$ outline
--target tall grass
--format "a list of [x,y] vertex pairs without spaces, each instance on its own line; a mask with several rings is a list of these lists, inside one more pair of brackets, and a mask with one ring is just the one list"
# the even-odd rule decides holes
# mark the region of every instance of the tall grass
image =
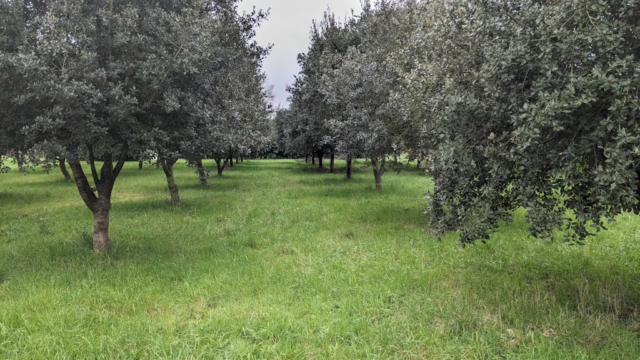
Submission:
[[89,244],[92,219],[72,183],[62,182],[58,173],[0,174],[0,358],[38,359],[115,358],[169,359],[254,358],[433,359],[640,359],[640,222],[637,216],[624,215],[606,231],[590,239],[587,246],[573,247],[560,243],[541,243],[527,236],[522,212],[517,214],[514,223],[503,225],[487,244],[460,249],[454,233],[439,242],[429,236],[422,213],[426,205],[422,193],[433,185],[425,173],[412,169],[383,176],[384,191],[375,192],[371,170],[356,169],[354,181],[346,181],[343,174],[318,173],[309,165],[293,161],[245,161],[202,188],[192,169],[176,164],[176,177],[184,203],[171,208],[163,172],[150,167],[138,172],[136,164],[128,164],[116,183],[111,219],[112,251],[96,255]]

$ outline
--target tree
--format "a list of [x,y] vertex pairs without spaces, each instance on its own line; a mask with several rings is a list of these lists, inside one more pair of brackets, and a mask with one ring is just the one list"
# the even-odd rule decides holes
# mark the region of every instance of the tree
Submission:
[[[403,137],[408,127],[395,103],[391,101],[393,93],[400,89],[400,75],[392,60],[392,55],[406,45],[412,25],[410,15],[414,6],[412,2],[399,2],[379,1],[374,8],[369,3],[365,3],[363,14],[353,26],[358,36],[351,35],[354,45],[350,45],[344,53],[325,54],[324,68],[329,69],[323,77],[321,88],[327,103],[333,104],[333,117],[330,122],[332,132],[340,150],[348,154],[350,158],[357,154],[365,155],[372,165],[377,190],[382,190],[382,176],[386,170],[388,156],[401,153],[404,149]],[[349,29],[345,29],[345,35],[349,37]]]
[[[13,81],[2,86],[3,102],[7,100],[10,117],[27,123],[20,127],[23,136],[33,145],[46,138],[57,142],[65,148],[77,187],[83,200],[94,216],[93,242],[96,252],[109,249],[109,214],[113,189],[127,157],[137,155],[151,144],[152,121],[171,121],[169,109],[177,89],[171,88],[177,78],[200,72],[200,63],[189,63],[192,49],[198,54],[217,51],[206,47],[210,42],[200,42],[205,35],[191,37],[184,34],[208,33],[207,28],[215,25],[215,15],[222,10],[234,5],[235,1],[201,2],[170,0],[149,2],[112,0],[107,2],[61,1],[47,1],[45,12],[20,23],[15,21],[2,25],[4,34],[15,27],[24,39],[21,46],[5,45],[2,55],[4,67]],[[3,7],[12,11],[9,17],[19,13],[15,1],[1,1]],[[88,161],[93,185],[87,177],[79,161],[84,158]]]
[[[19,171],[25,171],[25,156],[29,149],[26,142],[25,134],[28,130],[28,119],[32,118],[37,115],[37,110],[42,104],[42,100],[28,95],[29,80],[19,72],[22,62],[31,62],[35,61],[34,55],[28,53],[21,59],[11,55],[23,52],[37,40],[33,30],[34,26],[34,19],[43,14],[45,9],[44,1],[6,1],[0,1],[0,154],[5,155],[11,153],[19,167]],[[9,169],[2,164],[2,156],[0,156],[0,168],[3,172]]]
[[323,158],[326,153],[334,155],[334,145],[331,131],[328,125],[329,113],[329,108],[324,100],[324,96],[320,90],[320,82],[325,72],[329,70],[321,63],[322,53],[335,51],[338,43],[332,41],[340,27],[334,15],[328,10],[320,22],[314,22],[310,34],[310,44],[307,54],[298,54],[298,62],[301,68],[299,75],[295,77],[295,82],[286,89],[290,94],[290,117],[286,132],[289,139],[287,143],[287,152],[294,155],[317,155],[319,168],[324,169]]
[[640,103],[639,99],[640,45],[637,25],[640,20],[639,3],[635,1],[609,1],[605,2],[563,0],[554,2],[523,1],[518,2],[438,1],[420,4],[421,25],[415,32],[412,47],[416,54],[414,70],[405,74],[404,109],[407,117],[418,123],[425,146],[434,156],[432,171],[436,185],[429,204],[430,225],[437,236],[446,231],[461,230],[462,244],[488,239],[501,220],[510,221],[513,210],[524,206],[530,234],[542,239],[552,239],[554,229],[564,230],[567,242],[580,243],[589,235],[601,229],[618,214],[630,211],[640,214]]
[[200,105],[194,113],[196,115],[186,127],[187,135],[185,140],[181,142],[181,151],[197,166],[201,184],[207,185],[207,173],[202,164],[202,159],[213,157],[218,165],[218,175],[221,176],[230,158],[237,154],[246,154],[253,147],[264,143],[269,130],[268,119],[271,110],[268,101],[268,92],[264,86],[265,76],[261,69],[263,60],[270,51],[270,47],[260,47],[255,40],[255,28],[267,17],[268,13],[254,11],[248,14],[238,15],[234,6],[233,11],[224,12],[218,19],[220,23],[217,38],[223,50],[212,63],[221,68],[216,71],[210,72],[211,76],[207,78],[194,79],[192,83],[201,84],[198,93],[207,105],[205,109]]

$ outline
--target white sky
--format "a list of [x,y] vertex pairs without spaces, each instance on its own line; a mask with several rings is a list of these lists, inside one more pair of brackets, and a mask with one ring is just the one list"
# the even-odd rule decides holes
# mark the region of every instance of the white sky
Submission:
[[270,14],[268,18],[257,31],[257,40],[261,45],[274,44],[272,51],[264,65],[264,69],[268,76],[269,83],[274,85],[274,90],[276,97],[274,105],[288,106],[286,86],[293,83],[294,75],[298,73],[300,69],[297,63],[297,54],[306,52],[309,44],[309,33],[313,19],[321,19],[325,10],[329,7],[342,21],[346,14],[350,14],[352,8],[358,15],[361,11],[360,0],[243,0],[239,6],[239,11],[251,11],[254,7],[265,10],[270,9]]

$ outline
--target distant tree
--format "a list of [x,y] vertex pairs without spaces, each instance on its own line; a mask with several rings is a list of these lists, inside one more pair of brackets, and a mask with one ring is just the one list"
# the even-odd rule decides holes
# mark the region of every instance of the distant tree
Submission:
[[405,151],[403,139],[408,126],[401,115],[400,109],[391,101],[394,92],[400,90],[400,76],[397,68],[392,61],[393,54],[407,44],[412,28],[410,17],[414,4],[410,2],[380,1],[373,6],[366,2],[362,14],[352,30],[346,31],[357,31],[356,45],[351,45],[344,54],[337,52],[326,57],[325,68],[330,69],[324,75],[321,87],[326,102],[333,105],[334,110],[331,122],[331,131],[338,144],[338,148],[350,155],[361,154],[369,160],[373,170],[377,190],[382,190],[382,176],[387,170],[387,160],[390,155],[397,155]]
[[320,169],[324,168],[323,157],[328,154],[334,156],[335,146],[328,120],[330,116],[329,109],[320,88],[322,78],[328,70],[322,63],[322,56],[324,52],[333,52],[338,43],[333,41],[339,26],[334,15],[327,11],[320,22],[314,22],[310,34],[310,45],[307,53],[298,55],[298,62],[301,68],[300,73],[296,76],[294,84],[288,87],[290,104],[289,121],[286,125],[287,140],[287,153],[297,155],[310,155],[318,157],[318,164]]
[[270,111],[268,92],[264,85],[265,76],[262,70],[262,62],[272,47],[260,47],[255,40],[255,28],[267,17],[268,13],[259,11],[238,15],[234,6],[233,11],[227,12],[218,18],[220,25],[217,37],[223,52],[211,63],[225,68],[211,73],[209,78],[194,79],[193,83],[201,85],[198,92],[207,104],[206,111],[194,111],[195,116],[186,127],[189,136],[181,143],[181,151],[192,163],[196,164],[201,184],[207,185],[208,173],[202,164],[202,159],[211,158],[216,160],[219,176],[223,172],[229,162],[234,156],[248,153],[252,147],[259,146],[264,143],[269,131],[268,123]]

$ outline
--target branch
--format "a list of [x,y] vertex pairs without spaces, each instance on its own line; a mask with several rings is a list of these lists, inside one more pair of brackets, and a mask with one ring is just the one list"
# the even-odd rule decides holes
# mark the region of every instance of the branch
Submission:
[[123,156],[121,156],[113,171],[114,177],[114,181],[116,177],[117,178],[123,167],[125,163],[125,157]]
[[89,160],[91,168],[93,180],[96,187],[100,184],[100,180],[95,165],[95,159],[93,149],[91,144],[87,143],[88,150],[89,154]]
[[98,200],[98,199],[90,185],[79,161],[75,162],[70,162],[70,166],[72,170],[77,187],[83,200],[88,208],[93,211],[94,206]]

